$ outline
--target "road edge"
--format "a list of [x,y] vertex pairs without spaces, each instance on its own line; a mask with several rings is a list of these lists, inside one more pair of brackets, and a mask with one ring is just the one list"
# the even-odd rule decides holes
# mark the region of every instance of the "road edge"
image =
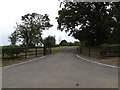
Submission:
[[33,59],[23,62],[15,64],[14,64],[7,66],[1,68],[4,69],[11,67],[20,65],[34,61],[45,58],[47,56],[43,56],[38,58]]
[[115,66],[111,65],[98,62],[91,60],[89,60],[85,58],[81,57],[78,55],[75,56],[78,57],[78,58],[83,60],[89,62],[97,64],[104,66],[105,66],[113,68],[119,69],[120,67]]

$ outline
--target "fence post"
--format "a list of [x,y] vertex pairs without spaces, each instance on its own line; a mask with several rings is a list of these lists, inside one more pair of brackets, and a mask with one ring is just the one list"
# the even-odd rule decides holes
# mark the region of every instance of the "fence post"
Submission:
[[79,46],[79,53],[82,54],[82,46]]
[[27,58],[27,48],[25,46],[25,58]]
[[44,55],[46,55],[46,46],[45,44],[43,50],[44,48]]
[[36,48],[36,58],[37,56],[37,46]]
[[88,52],[89,56],[91,56],[90,47],[89,48]]
[[2,60],[4,58],[4,54],[2,52]]
[[81,55],[82,53],[82,44],[80,42],[78,45],[78,50]]
[[50,45],[50,55],[52,52],[52,47]]

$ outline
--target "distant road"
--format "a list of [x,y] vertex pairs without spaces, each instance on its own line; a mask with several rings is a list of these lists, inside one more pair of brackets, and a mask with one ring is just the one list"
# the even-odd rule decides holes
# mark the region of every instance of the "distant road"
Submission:
[[118,71],[117,69],[103,66],[93,63],[82,60],[76,57],[77,56],[73,53],[72,52],[72,48],[68,48],[58,53],[50,55],[48,55],[44,58],[40,59],[30,62],[15,66],[3,69],[3,88],[117,88],[118,86]]

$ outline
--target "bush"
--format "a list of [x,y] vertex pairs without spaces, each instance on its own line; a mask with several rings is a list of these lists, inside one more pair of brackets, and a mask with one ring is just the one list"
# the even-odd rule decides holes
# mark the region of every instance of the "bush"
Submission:
[[120,56],[120,45],[109,45],[105,44],[101,46],[101,49],[100,54],[103,56]]
[[5,55],[8,56],[13,57],[16,53],[16,56],[22,52],[23,52],[23,48],[19,46],[3,46],[2,49],[2,54],[3,58]]

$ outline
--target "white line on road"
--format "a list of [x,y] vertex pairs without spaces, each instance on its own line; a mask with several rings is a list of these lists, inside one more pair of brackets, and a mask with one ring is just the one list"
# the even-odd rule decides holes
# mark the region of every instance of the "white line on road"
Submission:
[[80,55],[76,55],[78,58],[86,61],[94,63],[105,66],[113,68],[118,68],[116,69],[120,68],[120,67],[110,65],[97,62],[89,60],[79,56]]
[[41,57],[27,61],[16,64],[11,65],[3,67],[3,69],[15,66],[23,64],[37,60],[45,58],[47,56],[43,56]]

